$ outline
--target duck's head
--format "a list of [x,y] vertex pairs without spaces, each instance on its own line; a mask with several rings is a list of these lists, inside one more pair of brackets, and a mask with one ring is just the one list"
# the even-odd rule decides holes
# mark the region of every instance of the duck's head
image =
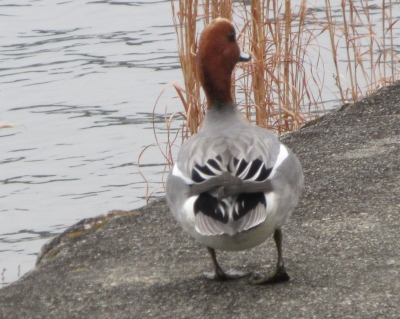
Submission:
[[208,103],[208,107],[215,105],[219,105],[227,103],[232,103],[233,101],[230,91],[232,71],[238,61],[250,61],[250,55],[242,53],[236,40],[236,35],[235,28],[229,20],[221,18],[215,20],[204,29],[200,37],[196,60],[197,66],[197,71],[199,75],[200,81],[206,95]]

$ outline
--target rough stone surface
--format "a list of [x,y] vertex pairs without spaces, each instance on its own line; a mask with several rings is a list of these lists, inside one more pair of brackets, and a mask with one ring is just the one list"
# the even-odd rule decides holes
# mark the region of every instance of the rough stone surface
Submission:
[[[400,82],[393,86],[381,90],[353,105],[348,105],[299,131],[285,135],[282,139],[298,156],[304,168],[306,186],[298,207],[284,229],[284,255],[287,270],[293,279],[287,283],[268,286],[251,286],[246,278],[234,281],[216,282],[206,279],[202,272],[211,270],[211,263],[205,249],[184,235],[168,210],[163,199],[138,210],[129,212],[113,212],[109,215],[81,221],[43,247],[36,268],[15,283],[0,290],[0,318],[240,318],[400,318]],[[222,253],[218,255],[222,267],[226,269],[233,267],[265,274],[272,270],[276,261],[275,247],[271,239],[262,245],[249,251],[234,253]]]

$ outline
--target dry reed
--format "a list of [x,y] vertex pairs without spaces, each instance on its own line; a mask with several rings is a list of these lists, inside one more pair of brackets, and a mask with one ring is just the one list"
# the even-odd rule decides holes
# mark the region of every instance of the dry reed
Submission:
[[[171,2],[175,26],[178,37],[178,47],[185,87],[175,86],[186,112],[188,129],[184,138],[196,133],[205,113],[205,103],[201,96],[195,65],[195,53],[197,48],[198,20],[202,19],[206,25],[219,16],[231,19],[241,31],[240,40],[243,46],[250,49],[253,58],[250,63],[238,66],[241,70],[240,76],[232,90],[233,94],[238,88],[242,93],[244,105],[239,104],[247,118],[259,126],[266,127],[280,134],[297,129],[308,120],[312,120],[317,112],[323,110],[324,80],[319,73],[329,72],[333,75],[341,103],[354,101],[382,86],[392,83],[399,78],[400,70],[397,64],[399,57],[395,55],[393,40],[393,26],[397,21],[392,20],[392,1],[382,7],[370,6],[367,1],[362,1],[360,7],[350,0],[342,0],[340,6],[342,13],[340,21],[333,19],[331,1],[325,0],[325,19],[317,19],[312,13],[312,7],[304,0],[292,8],[291,1],[263,0],[239,1],[235,4],[230,1],[205,0],[201,1],[180,0]],[[374,29],[374,24],[369,13],[370,9],[382,9],[382,34],[379,38]],[[330,47],[319,46],[318,38],[327,32],[330,40]],[[322,55],[331,57],[335,70],[327,70],[321,58]],[[339,56],[340,47],[345,47],[345,56]],[[174,6],[177,1],[179,9]],[[373,55],[377,50],[381,53]]]
[[[241,0],[234,2],[230,0],[171,0],[172,13],[178,41],[178,51],[184,82],[184,86],[172,83],[186,112],[169,113],[165,108],[166,125],[169,132],[167,141],[157,143],[169,167],[173,162],[172,146],[179,147],[183,140],[196,133],[205,115],[205,99],[201,92],[195,65],[195,59],[197,48],[197,38],[203,26],[209,23],[217,17],[224,17],[231,20],[239,31],[238,40],[243,48],[252,54],[252,62],[238,65],[233,83],[232,93],[239,92],[236,101],[246,117],[256,125],[273,130],[279,135],[299,128],[308,120],[312,120],[324,111],[324,97],[327,91],[333,92],[340,104],[354,101],[378,88],[392,83],[400,78],[399,57],[396,53],[393,41],[393,27],[399,20],[393,21],[393,0],[389,0],[380,7],[362,0],[356,4],[351,0],[340,0],[341,16],[334,15],[330,0],[325,0],[325,8],[316,8],[304,0],[292,8],[290,0]],[[382,35],[378,36],[370,10],[382,10]],[[184,119],[179,132],[172,132],[173,123],[179,118]],[[320,37],[329,38],[329,44],[325,46],[319,44]],[[326,59],[331,59],[332,70],[325,66]],[[326,84],[330,79],[324,76],[331,73],[334,84]],[[317,16],[313,12],[325,11],[325,17]]]

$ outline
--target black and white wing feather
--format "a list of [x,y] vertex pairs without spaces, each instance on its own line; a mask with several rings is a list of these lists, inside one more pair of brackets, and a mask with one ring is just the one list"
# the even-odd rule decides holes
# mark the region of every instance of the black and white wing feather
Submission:
[[[277,168],[288,154],[286,147],[274,139],[267,140],[263,129],[263,138],[255,138],[251,135],[241,137],[246,139],[246,143],[233,139],[226,138],[214,139],[195,136],[186,149],[181,149],[180,156],[174,167],[172,174],[182,179],[189,186],[190,192],[186,203],[183,207],[187,214],[194,216],[196,231],[203,235],[216,235],[227,234],[232,236],[239,232],[247,230],[262,223],[267,218],[267,202],[266,195],[272,191],[272,185],[271,180]],[[252,139],[256,139],[254,143],[249,143]],[[186,154],[196,154],[191,156]]]

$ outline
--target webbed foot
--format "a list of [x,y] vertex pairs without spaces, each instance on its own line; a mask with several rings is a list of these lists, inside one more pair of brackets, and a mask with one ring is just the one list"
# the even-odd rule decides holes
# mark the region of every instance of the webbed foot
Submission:
[[289,281],[290,277],[287,273],[284,267],[285,266],[283,266],[278,268],[275,272],[270,275],[264,276],[266,277],[257,278],[250,283],[257,285],[261,285],[274,284]]
[[222,269],[219,265],[216,258],[216,254],[214,249],[210,247],[207,247],[207,248],[212,260],[214,268],[214,272],[209,273],[205,273],[206,277],[210,279],[213,279],[219,281],[223,281],[232,279],[236,279],[244,277],[251,275],[251,272],[244,272],[233,269],[231,269],[225,272]]
[[266,277],[257,278],[251,283],[255,284],[260,285],[274,284],[289,281],[290,277],[287,273],[284,266],[282,254],[282,232],[280,229],[276,229],[274,233],[274,239],[277,249],[278,255],[278,259],[276,268],[275,272],[270,275],[264,276]]

